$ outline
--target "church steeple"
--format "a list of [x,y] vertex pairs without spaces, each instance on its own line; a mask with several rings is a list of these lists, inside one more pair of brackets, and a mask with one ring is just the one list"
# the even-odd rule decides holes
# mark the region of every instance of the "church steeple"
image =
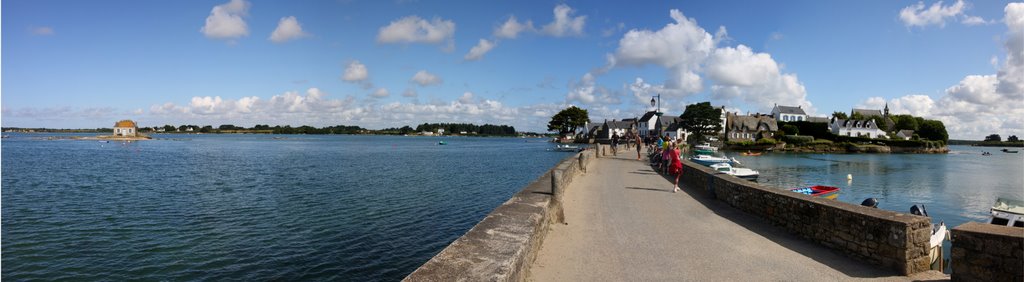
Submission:
[[889,116],[889,108],[886,102],[884,109],[884,116],[887,117]]

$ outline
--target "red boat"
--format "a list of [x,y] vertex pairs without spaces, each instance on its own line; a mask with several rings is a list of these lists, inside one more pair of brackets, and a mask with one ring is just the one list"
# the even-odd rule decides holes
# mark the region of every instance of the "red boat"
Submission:
[[838,195],[840,188],[836,187],[828,186],[816,185],[816,186],[796,188],[788,189],[791,191],[808,195],[829,199],[835,199]]

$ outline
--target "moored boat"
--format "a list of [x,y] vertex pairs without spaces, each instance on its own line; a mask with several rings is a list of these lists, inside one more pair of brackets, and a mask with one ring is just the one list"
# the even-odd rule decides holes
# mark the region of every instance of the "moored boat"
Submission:
[[1001,150],[1002,152],[1007,153],[1017,153],[1020,151],[1016,150],[1012,150],[1006,149],[1005,148]]
[[576,152],[580,150],[580,148],[578,145],[560,144],[554,148],[555,151],[568,152]]
[[[942,245],[945,240],[949,239],[949,233],[946,227],[941,220],[938,224],[932,224],[932,228],[929,241],[929,252],[930,264],[933,265],[942,258]],[[924,205],[915,205],[910,207],[910,213],[921,216],[930,217],[928,214]],[[944,267],[944,263],[940,263],[936,270],[942,270]]]
[[741,153],[741,155],[746,156],[758,156],[762,155],[762,152],[752,152],[749,151]]
[[709,166],[718,172],[729,175],[735,176],[739,178],[754,181],[758,178],[759,174],[760,173],[755,170],[747,168],[740,168],[734,167],[728,163],[717,163]]
[[791,191],[808,195],[829,199],[835,199],[838,195],[840,188],[831,186],[815,185],[816,186],[795,188],[789,189]]
[[704,155],[700,154],[702,155],[697,155],[690,158],[690,160],[697,163],[705,166],[709,166],[713,164],[720,163],[728,163],[733,161],[727,158],[721,157],[717,157],[709,155]]
[[990,210],[991,218],[989,224],[1017,227],[1024,227],[1024,202],[1018,200],[1014,200],[1002,198],[998,198]]
[[718,149],[719,148],[711,146],[709,143],[702,143],[704,144],[695,145],[694,148],[694,152],[698,154],[708,155],[716,153]]

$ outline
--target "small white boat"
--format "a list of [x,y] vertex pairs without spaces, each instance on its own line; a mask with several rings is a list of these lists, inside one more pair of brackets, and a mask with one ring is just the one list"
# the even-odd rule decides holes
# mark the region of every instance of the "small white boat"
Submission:
[[694,146],[694,152],[698,153],[699,154],[712,154],[715,152],[717,152],[718,148],[712,146],[708,143],[705,143]]
[[1002,198],[998,198],[990,210],[991,216],[989,223],[991,224],[1015,227],[1024,227],[1024,202],[1016,200]]
[[747,168],[740,168],[734,167],[728,163],[717,163],[710,165],[710,167],[721,173],[738,177],[744,179],[752,181],[756,181],[759,175],[758,171]]
[[568,152],[576,152],[580,150],[580,148],[578,145],[560,144],[554,148],[555,151]]
[[[930,264],[935,264],[942,256],[942,245],[945,240],[949,239],[950,236],[944,223],[941,221],[936,224],[932,224],[932,228],[929,243],[929,252]],[[929,217],[924,205],[915,205],[910,208],[911,214],[919,215]],[[944,269],[944,262],[939,264],[938,270]]]
[[709,155],[705,155],[701,154],[702,155],[697,155],[690,158],[690,160],[699,164],[707,166],[718,163],[728,163],[734,161],[730,159],[723,157],[718,157]]

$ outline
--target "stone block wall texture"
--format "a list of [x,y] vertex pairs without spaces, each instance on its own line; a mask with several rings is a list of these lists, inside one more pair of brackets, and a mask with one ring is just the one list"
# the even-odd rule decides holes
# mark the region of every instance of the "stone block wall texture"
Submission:
[[708,196],[727,203],[733,207],[763,219],[801,237],[836,250],[852,258],[891,269],[906,275],[929,270],[928,248],[931,226],[930,218],[865,207],[764,186],[734,177],[716,173],[710,168],[685,160],[682,180],[690,187],[706,190]]
[[975,222],[969,222],[951,229],[952,241],[951,255],[952,281],[1024,281],[1024,228],[1000,226]]
[[[585,151],[570,156],[516,194],[510,199],[495,209],[470,230],[412,273],[405,277],[402,281],[525,281],[529,271],[529,265],[533,262],[546,235],[549,223],[558,221],[561,213],[561,203],[554,200],[552,192],[556,185],[563,188],[568,186],[574,178],[582,173],[581,165],[586,166],[590,164],[592,157]],[[579,154],[584,154],[582,164]]]

